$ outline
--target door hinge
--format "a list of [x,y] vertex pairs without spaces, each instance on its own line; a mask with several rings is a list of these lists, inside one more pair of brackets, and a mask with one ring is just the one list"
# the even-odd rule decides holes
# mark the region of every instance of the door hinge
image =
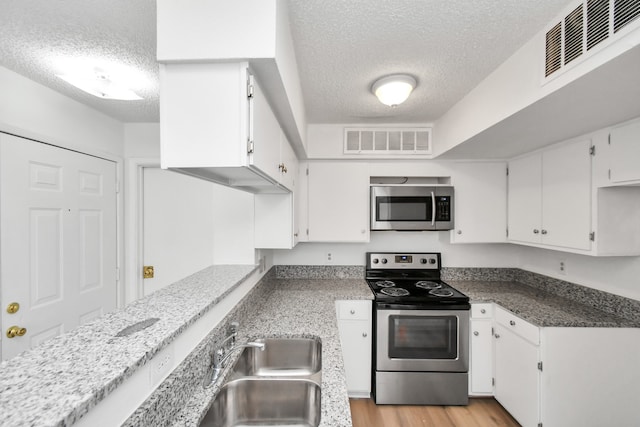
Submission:
[[309,176],[309,169],[307,166],[306,171],[306,176]]
[[492,386],[495,386],[495,378],[492,378]]
[[589,235],[589,240],[593,242],[595,241],[595,232],[590,232]]
[[253,85],[251,76],[249,75],[247,79],[247,98],[253,98],[254,96],[254,85]]
[[539,371],[543,371],[543,362],[541,361],[537,363],[537,367]]
[[538,423],[537,427],[543,427],[543,423]]
[[306,231],[306,235],[309,236],[309,230],[307,227]]
[[247,153],[250,154],[254,153],[254,141],[249,139],[247,142]]
[[492,327],[491,330],[491,336],[494,336],[494,327]]
[[611,134],[608,134],[608,145],[611,145]]
[[509,176],[509,169],[507,166],[506,171],[506,175]]
[[595,156],[596,152],[596,150],[595,145],[591,145],[593,146],[590,146],[589,153],[591,156]]
[[608,179],[611,180],[611,169],[608,169]]
[[509,231],[507,227],[506,232],[506,237],[509,237]]

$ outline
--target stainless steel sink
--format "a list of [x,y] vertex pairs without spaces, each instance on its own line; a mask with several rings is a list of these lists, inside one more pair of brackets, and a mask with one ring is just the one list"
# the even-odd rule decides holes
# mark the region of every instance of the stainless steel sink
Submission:
[[310,379],[320,384],[322,364],[321,363],[322,347],[320,339],[306,338],[270,338],[254,340],[258,342],[265,342],[264,350],[252,347],[244,349],[232,370],[231,379],[246,377],[292,377]]
[[258,378],[254,377],[235,380],[229,382],[223,386],[200,425],[204,427],[232,427],[266,425],[275,426],[317,427],[320,423],[321,411],[321,388],[316,382],[302,379],[266,378]]

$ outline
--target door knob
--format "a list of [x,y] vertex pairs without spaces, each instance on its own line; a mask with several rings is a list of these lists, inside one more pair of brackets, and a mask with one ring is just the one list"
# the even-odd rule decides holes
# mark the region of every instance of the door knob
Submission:
[[7,329],[6,336],[9,338],[13,338],[17,336],[23,336],[26,334],[27,330],[26,328],[22,328],[18,326],[12,326]]

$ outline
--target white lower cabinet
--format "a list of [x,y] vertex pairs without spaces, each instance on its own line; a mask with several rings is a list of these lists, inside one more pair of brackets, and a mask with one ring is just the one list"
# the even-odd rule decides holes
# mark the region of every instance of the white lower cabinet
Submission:
[[469,386],[469,395],[474,396],[493,395],[493,345],[492,334],[493,312],[493,304],[489,303],[480,303],[478,304],[472,304],[471,312],[470,345]]
[[345,300],[336,302],[336,309],[346,377],[349,397],[369,397],[371,392],[372,328],[372,310],[371,301],[365,300]]
[[[538,327],[527,322],[501,307],[494,305],[494,336],[493,345],[494,357],[495,399],[524,427],[596,427],[605,426],[630,427],[639,425],[637,408],[640,403],[640,328]],[[477,362],[473,359],[479,355],[472,350],[472,369]]]

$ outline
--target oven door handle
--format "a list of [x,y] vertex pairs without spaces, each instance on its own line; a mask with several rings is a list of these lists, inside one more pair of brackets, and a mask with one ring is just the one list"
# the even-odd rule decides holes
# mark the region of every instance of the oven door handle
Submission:
[[435,225],[436,209],[436,204],[434,191],[431,191],[432,210],[432,212],[431,225],[434,226]]

